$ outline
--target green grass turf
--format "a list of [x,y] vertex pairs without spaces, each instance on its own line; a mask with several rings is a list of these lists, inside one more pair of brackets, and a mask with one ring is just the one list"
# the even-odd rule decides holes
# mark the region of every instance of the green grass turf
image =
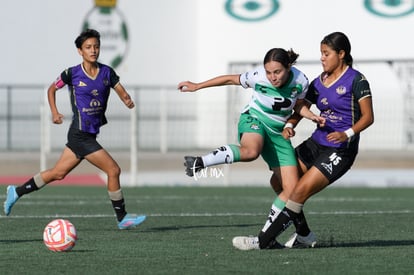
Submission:
[[[129,213],[145,213],[148,217],[142,225],[132,230],[122,231],[117,229],[114,215],[104,187],[62,187],[50,186],[20,199],[14,207],[10,217],[0,216],[0,274],[246,274],[414,274],[414,234],[414,189],[404,188],[373,189],[361,188],[328,188],[310,199],[305,208],[308,222],[318,238],[318,247],[313,249],[293,249],[253,251],[239,251],[232,247],[231,241],[234,236],[257,234],[265,220],[274,195],[269,187],[157,187],[123,188]],[[42,230],[48,222],[57,217],[69,219],[76,227],[79,238],[73,250],[65,253],[56,253],[47,250],[42,241]],[[294,230],[290,227],[279,239],[284,242]],[[6,186],[1,186],[0,200],[4,200]]]

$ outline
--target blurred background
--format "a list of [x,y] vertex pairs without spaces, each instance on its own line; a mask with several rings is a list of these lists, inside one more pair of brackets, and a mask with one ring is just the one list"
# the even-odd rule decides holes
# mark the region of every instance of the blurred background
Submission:
[[[413,185],[414,150],[414,40],[409,27],[414,25],[414,0],[312,0],[179,0],[173,1],[153,0],[149,1],[135,0],[45,0],[41,1],[3,0],[0,12],[1,53],[0,86],[0,182],[19,181],[53,165],[64,146],[71,116],[69,98],[66,87],[58,93],[58,108],[65,116],[65,124],[52,125],[46,97],[46,89],[64,69],[82,62],[73,41],[84,28],[94,28],[102,34],[100,62],[111,65],[121,77],[121,81],[135,100],[136,108],[129,111],[113,93],[107,113],[109,123],[102,128],[99,141],[120,163],[123,170],[123,182],[130,185],[181,184],[198,185],[216,183],[221,185],[238,184],[268,184],[269,172],[263,160],[220,167],[197,179],[185,177],[182,156],[204,154],[221,145],[237,142],[237,122],[240,111],[250,98],[250,91],[235,87],[224,87],[207,89],[194,93],[180,93],[175,87],[182,80],[201,81],[223,74],[244,72],[260,64],[266,52],[273,47],[293,48],[300,56],[296,65],[312,80],[321,72],[319,45],[324,36],[337,30],[347,34],[351,41],[355,68],[363,72],[370,83],[373,95],[375,123],[362,134],[359,156],[354,167],[343,179],[347,184],[384,185]],[[296,145],[312,134],[313,125],[304,121],[297,127],[297,134],[291,141]],[[83,175],[100,173],[95,168],[83,162],[74,172]]]

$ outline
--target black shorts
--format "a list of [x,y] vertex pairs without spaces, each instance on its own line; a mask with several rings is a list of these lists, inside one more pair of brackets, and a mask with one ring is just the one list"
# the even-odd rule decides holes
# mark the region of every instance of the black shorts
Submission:
[[295,148],[297,156],[305,165],[309,169],[314,165],[328,179],[330,184],[337,180],[347,172],[351,168],[358,153],[358,147],[354,145],[354,146],[347,148],[336,148],[323,146],[317,143],[311,138],[310,138]]
[[93,153],[104,148],[97,142],[96,137],[97,135],[81,131],[80,129],[70,128],[67,135],[68,141],[66,146],[73,151],[77,158],[82,159],[89,154]]

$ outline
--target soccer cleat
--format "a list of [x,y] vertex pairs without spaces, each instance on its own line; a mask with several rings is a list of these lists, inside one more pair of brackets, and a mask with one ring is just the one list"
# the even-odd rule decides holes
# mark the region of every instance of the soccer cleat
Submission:
[[139,216],[127,214],[118,224],[118,228],[122,230],[127,229],[133,228],[145,221],[146,218],[147,217],[143,215]]
[[316,243],[316,237],[313,232],[311,232],[307,235],[309,236],[302,236],[298,234],[295,232],[289,239],[285,244],[285,247],[290,248],[311,248],[315,247]]
[[240,250],[253,250],[260,249],[259,245],[259,241],[258,237],[248,236],[236,236],[238,237],[234,237],[232,241],[234,247]]
[[205,168],[203,162],[202,158],[200,157],[189,156],[185,156],[184,158],[185,160],[184,165],[186,168],[186,174],[191,177],[193,177],[195,173]]
[[6,201],[5,199],[4,206],[4,212],[7,217],[10,214],[12,206],[14,205],[19,198],[19,197],[16,192],[16,186],[10,185],[7,188]]

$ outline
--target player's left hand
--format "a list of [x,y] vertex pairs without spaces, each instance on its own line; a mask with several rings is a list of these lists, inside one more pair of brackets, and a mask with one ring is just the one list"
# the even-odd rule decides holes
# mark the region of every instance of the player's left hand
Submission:
[[338,143],[344,142],[348,140],[348,139],[347,135],[343,132],[332,132],[327,135],[327,139],[329,142]]

